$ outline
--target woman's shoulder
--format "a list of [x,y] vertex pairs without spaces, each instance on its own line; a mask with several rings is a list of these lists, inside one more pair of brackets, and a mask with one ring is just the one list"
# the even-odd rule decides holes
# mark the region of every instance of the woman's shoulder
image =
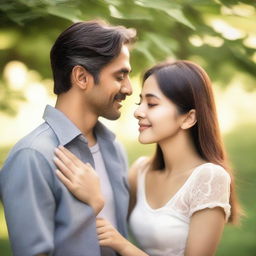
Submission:
[[150,157],[146,156],[142,156],[135,160],[135,161],[131,166],[129,171],[130,175],[137,176],[138,172],[143,171],[145,170],[148,165],[150,161]]
[[129,170],[129,176],[128,174],[129,179],[129,183],[135,183],[137,182],[137,178],[139,173],[144,171],[147,167],[148,166],[150,161],[150,157],[146,156],[141,156],[132,164]]
[[189,212],[188,216],[192,216],[194,212],[208,208],[220,207],[223,208],[226,214],[226,221],[230,214],[230,206],[229,202],[230,196],[230,185],[231,179],[229,173],[220,165],[212,163],[206,163],[196,168],[193,181],[189,188],[188,198],[189,202]]
[[220,165],[209,162],[207,162],[195,168],[194,173],[195,171],[195,176],[197,179],[197,181],[199,177],[200,179],[205,181],[218,180],[230,180],[230,176],[228,172]]
[[138,158],[134,161],[134,162],[131,167],[135,168],[139,168],[148,163],[149,163],[150,159],[150,157],[148,156],[142,156]]

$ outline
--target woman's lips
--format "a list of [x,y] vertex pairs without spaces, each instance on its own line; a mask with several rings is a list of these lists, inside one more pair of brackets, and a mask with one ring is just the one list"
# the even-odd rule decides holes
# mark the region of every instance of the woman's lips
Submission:
[[141,132],[145,130],[150,127],[151,127],[151,125],[139,124],[139,131]]

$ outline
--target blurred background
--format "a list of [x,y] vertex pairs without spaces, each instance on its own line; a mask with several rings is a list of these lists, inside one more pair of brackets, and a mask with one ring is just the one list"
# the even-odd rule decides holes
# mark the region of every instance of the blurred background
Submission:
[[[213,82],[222,134],[236,175],[238,195],[247,215],[242,221],[241,226],[237,227],[227,226],[216,255],[249,256],[256,255],[256,172],[255,168],[256,164],[255,152],[256,148],[256,86],[255,82],[256,66],[256,1],[252,0],[171,0],[49,0],[1,0],[0,7],[0,163],[1,167],[11,147],[21,138],[42,122],[41,118],[46,104],[55,105],[55,97],[52,92],[53,85],[49,59],[49,51],[58,34],[74,22],[82,20],[101,18],[113,24],[136,28],[138,35],[138,40],[132,52],[131,61],[133,70],[132,79],[134,94],[128,98],[124,107],[122,116],[119,120],[114,122],[103,120],[117,135],[126,148],[131,164],[138,156],[151,154],[153,150],[152,146],[140,145],[137,141],[137,123],[133,116],[141,85],[141,74],[144,70],[157,62],[167,58],[178,59],[187,59],[197,62],[207,71]],[[0,255],[7,256],[11,255],[7,232],[2,205],[0,203]]]

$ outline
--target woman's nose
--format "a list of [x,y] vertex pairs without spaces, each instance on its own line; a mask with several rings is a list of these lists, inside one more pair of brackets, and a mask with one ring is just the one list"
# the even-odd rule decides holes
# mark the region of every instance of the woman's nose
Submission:
[[139,106],[134,112],[134,117],[138,119],[140,119],[145,118],[145,114],[142,110],[141,106]]

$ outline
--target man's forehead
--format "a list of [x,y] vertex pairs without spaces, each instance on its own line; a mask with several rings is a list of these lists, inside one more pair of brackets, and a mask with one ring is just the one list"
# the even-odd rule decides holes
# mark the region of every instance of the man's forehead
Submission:
[[130,52],[129,47],[125,44],[123,44],[121,48],[121,51],[119,52],[121,52],[128,56],[129,57],[130,56]]
[[127,46],[125,45],[123,45],[121,50],[118,56],[111,61],[108,65],[106,65],[104,69],[108,69],[112,71],[110,72],[117,73],[130,73],[131,71],[130,59],[129,50]]
[[119,54],[116,59],[122,59],[129,60],[130,58],[130,53],[129,49],[127,45],[123,45],[121,49]]
[[114,73],[130,73],[131,71],[131,66],[129,60],[129,59],[122,60],[120,59],[115,61],[109,65],[109,69],[110,67],[112,71]]

